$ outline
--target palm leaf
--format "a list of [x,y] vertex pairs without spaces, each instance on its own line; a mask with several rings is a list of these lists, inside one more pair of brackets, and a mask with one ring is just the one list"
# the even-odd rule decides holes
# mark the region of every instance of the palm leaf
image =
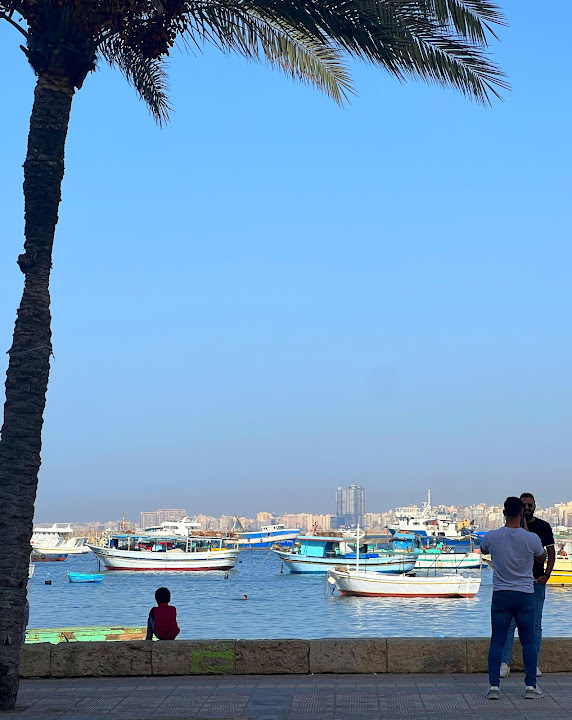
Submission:
[[152,115],[161,126],[168,122],[171,108],[168,101],[168,79],[164,67],[164,63],[159,59],[153,59],[147,58],[121,41],[120,37],[116,34],[106,39],[99,48],[99,54],[112,66],[117,66],[142,99],[147,105]]

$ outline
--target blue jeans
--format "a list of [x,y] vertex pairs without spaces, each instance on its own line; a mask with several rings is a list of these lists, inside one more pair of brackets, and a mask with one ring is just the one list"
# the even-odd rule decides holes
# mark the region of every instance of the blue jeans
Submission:
[[[537,663],[540,652],[542,638],[542,619],[543,607],[545,599],[546,589],[546,585],[540,584],[535,582],[534,586],[535,606],[535,641],[537,656]],[[514,618],[509,626],[507,639],[502,654],[502,661],[510,666],[511,660],[516,625]]]
[[535,641],[535,593],[502,590],[493,592],[491,610],[491,616],[492,634],[488,657],[489,677],[489,683],[496,686],[500,685],[500,665],[510,623],[514,619],[518,628],[520,641],[522,646],[526,686],[536,686],[536,677],[537,657]]

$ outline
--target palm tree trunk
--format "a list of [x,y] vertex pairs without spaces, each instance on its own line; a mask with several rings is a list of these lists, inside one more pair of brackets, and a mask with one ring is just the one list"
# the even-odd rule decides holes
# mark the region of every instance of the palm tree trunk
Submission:
[[35,496],[40,465],[41,435],[52,348],[49,284],[53,241],[57,222],[64,168],[64,149],[74,88],[68,80],[48,75],[39,75],[31,117],[26,161],[24,165],[25,229],[24,253],[18,257],[18,263],[25,276],[25,285],[16,321],[6,380],[6,397],[0,445],[0,711],[14,708],[18,689],[19,653],[22,635]]

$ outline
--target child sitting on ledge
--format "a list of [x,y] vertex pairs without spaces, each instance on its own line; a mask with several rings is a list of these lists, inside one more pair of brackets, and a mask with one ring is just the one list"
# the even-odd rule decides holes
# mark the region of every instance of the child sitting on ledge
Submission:
[[146,640],[152,640],[154,635],[160,640],[173,640],[180,632],[176,618],[176,608],[169,605],[171,597],[169,589],[161,586],[155,593],[155,598],[158,606],[151,608],[148,619]]

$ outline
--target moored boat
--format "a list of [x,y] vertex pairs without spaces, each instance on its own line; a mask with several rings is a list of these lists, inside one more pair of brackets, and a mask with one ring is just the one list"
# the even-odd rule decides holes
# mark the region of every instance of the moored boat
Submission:
[[53,550],[48,552],[37,550],[33,550],[30,556],[30,562],[62,562],[67,560],[68,554],[64,552]]
[[300,533],[300,528],[287,528],[282,524],[262,526],[258,531],[239,531],[237,540],[233,540],[240,549],[257,549],[270,548],[277,543],[284,547],[292,546],[294,542]]
[[73,537],[73,529],[70,523],[55,523],[51,525],[39,525],[34,528],[30,543],[33,549],[43,554],[58,553],[64,553],[68,555],[84,554],[90,552],[89,548],[86,544],[86,537]]
[[328,582],[335,585],[341,595],[375,597],[433,597],[437,598],[456,597],[472,597],[478,593],[482,579],[478,577],[466,577],[459,575],[424,576],[401,574],[396,576],[382,575],[377,572],[337,568],[328,571]]
[[189,571],[228,570],[233,568],[238,560],[238,549],[224,547],[225,538],[221,536],[168,536],[151,533],[153,534],[119,534],[110,536],[104,547],[92,545],[89,546],[99,560],[108,570]]
[[572,558],[564,558],[557,555],[554,566],[548,581],[549,584],[558,585],[572,585]]
[[67,575],[69,582],[76,583],[99,583],[103,581],[105,576],[103,573],[86,573],[68,572]]
[[395,534],[390,540],[390,545],[394,552],[406,550],[415,553],[417,557],[415,569],[453,570],[481,568],[482,560],[477,539],[473,535],[467,538],[467,548],[462,550],[459,544],[445,540],[430,540],[426,537],[420,536],[414,533],[405,533],[401,532]]
[[414,533],[425,537],[439,539],[445,538],[449,541],[458,542],[464,542],[467,536],[476,533],[476,526],[473,521],[456,521],[445,514],[437,511],[432,507],[431,498],[431,490],[428,490],[428,500],[423,502],[420,510],[417,506],[398,507],[395,511],[395,518],[396,522],[388,525],[388,529],[393,533],[401,532]]
[[346,535],[315,535],[299,536],[292,549],[274,549],[275,554],[279,556],[291,573],[306,573],[327,572],[330,568],[344,567],[350,565],[355,565],[357,559],[361,567],[384,573],[402,573],[413,569],[417,557],[411,553],[391,553],[371,552],[367,544],[362,542],[364,536],[360,536],[359,548],[356,536]]

